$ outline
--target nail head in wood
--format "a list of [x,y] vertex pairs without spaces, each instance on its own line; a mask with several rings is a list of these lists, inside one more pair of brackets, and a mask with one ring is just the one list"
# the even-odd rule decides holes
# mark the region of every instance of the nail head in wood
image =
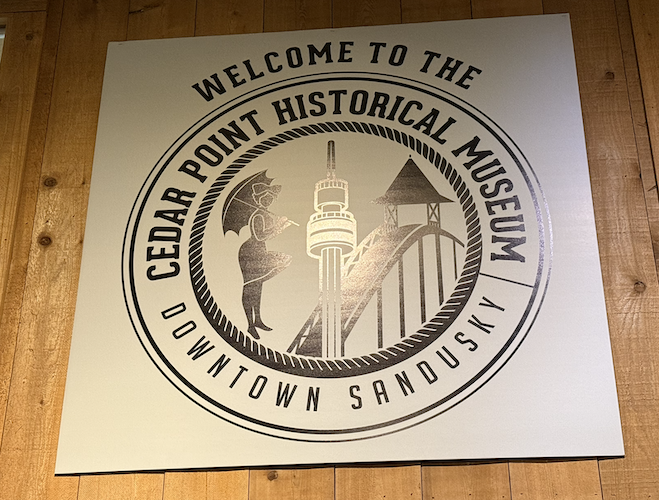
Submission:
[[644,282],[640,281],[636,281],[634,284],[634,290],[639,293],[641,293],[645,291],[646,289],[646,285]]
[[46,235],[43,235],[39,237],[38,242],[40,245],[45,246],[49,246],[51,243],[52,245],[52,238]]
[[278,474],[277,471],[269,471],[267,475],[268,480],[272,481],[278,478]]
[[605,74],[605,76],[607,80],[611,80],[615,79],[615,73],[612,71],[607,71]]
[[46,177],[43,182],[44,186],[49,187],[55,187],[57,184],[57,179],[53,177]]

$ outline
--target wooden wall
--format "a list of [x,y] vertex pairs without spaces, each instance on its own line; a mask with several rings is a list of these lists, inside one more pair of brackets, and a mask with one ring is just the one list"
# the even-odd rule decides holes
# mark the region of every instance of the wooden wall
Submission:
[[[398,499],[494,500],[499,499],[659,499],[659,284],[656,271],[659,253],[659,202],[653,157],[659,159],[659,2],[655,0],[5,0],[0,0],[0,19],[6,19],[8,28],[0,69],[0,436],[0,495],[1,499],[132,500],[301,499],[305,500]],[[627,455],[624,459],[440,464],[419,463],[402,466],[329,467],[282,470],[249,470],[55,477],[53,473],[78,278],[106,46],[108,41],[382,24],[563,12],[571,14],[604,280]]]

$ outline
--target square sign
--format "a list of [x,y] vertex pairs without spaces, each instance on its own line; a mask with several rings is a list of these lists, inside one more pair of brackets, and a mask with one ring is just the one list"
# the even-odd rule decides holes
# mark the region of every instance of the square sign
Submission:
[[330,30],[112,43],[107,58],[79,291],[57,459],[57,473],[72,473],[351,462],[621,455],[623,450],[568,15]]

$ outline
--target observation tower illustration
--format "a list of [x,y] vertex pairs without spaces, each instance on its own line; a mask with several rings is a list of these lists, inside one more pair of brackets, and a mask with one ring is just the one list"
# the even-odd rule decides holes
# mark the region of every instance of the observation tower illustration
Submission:
[[319,261],[320,317],[322,328],[322,358],[337,358],[342,356],[342,281],[344,258],[352,253],[356,246],[357,224],[352,213],[348,211],[349,203],[348,181],[336,177],[335,145],[334,141],[329,141],[327,147],[327,171],[326,178],[316,182],[314,193],[314,212],[307,224],[307,254]]
[[[441,226],[440,206],[456,202],[440,193],[410,156],[383,195],[371,202],[384,207],[384,221],[356,245],[356,221],[348,209],[348,182],[336,178],[334,142],[328,144],[327,178],[316,183],[314,202],[316,211],[310,218],[307,228],[307,254],[319,260],[320,297],[317,304],[286,351],[314,358],[332,359],[359,356],[367,352],[382,351],[386,357],[388,347],[417,332],[427,322],[443,324],[445,312],[439,311],[459,279],[459,269],[467,257],[465,245],[458,237]],[[448,212],[449,218],[460,212],[458,207]]]

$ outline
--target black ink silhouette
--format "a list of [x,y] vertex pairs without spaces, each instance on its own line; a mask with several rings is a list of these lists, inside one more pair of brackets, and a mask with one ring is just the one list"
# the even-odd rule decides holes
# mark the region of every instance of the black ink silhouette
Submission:
[[238,257],[244,281],[242,296],[242,302],[248,322],[248,333],[256,339],[260,338],[257,328],[264,331],[272,331],[261,319],[261,299],[263,282],[275,276],[290,264],[292,257],[280,252],[267,251],[266,241],[275,237],[294,222],[270,212],[268,208],[277,198],[281,190],[281,185],[271,185],[272,180],[267,177],[264,171],[252,176],[239,184],[229,195],[223,209],[223,227],[225,235],[229,230],[238,233],[242,227],[249,226],[250,238],[240,247]]

